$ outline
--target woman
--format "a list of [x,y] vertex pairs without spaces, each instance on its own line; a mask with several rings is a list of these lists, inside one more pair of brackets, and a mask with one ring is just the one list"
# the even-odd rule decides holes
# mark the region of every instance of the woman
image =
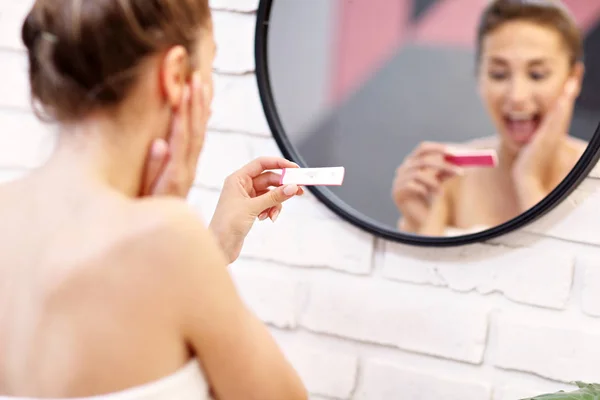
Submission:
[[483,139],[466,146],[473,148],[494,148],[498,154],[498,166],[494,168],[474,168],[462,170],[444,161],[445,145],[437,143],[424,143],[409,156],[397,170],[393,193],[394,200],[402,214],[397,227],[402,231],[431,236],[461,234],[482,230],[501,224],[528,210],[549,194],[569,173],[585,150],[587,144],[568,135],[575,99],[579,94],[584,73],[582,37],[576,24],[561,4],[551,0],[495,0],[486,8],[481,19],[477,39],[478,83],[483,100],[498,133],[496,137]]
[[61,126],[58,144],[50,161],[25,178],[0,187],[0,395],[9,398],[67,398],[106,395],[105,399],[207,399],[211,390],[216,399],[307,399],[305,388],[265,328],[243,305],[226,270],[228,264],[238,256],[244,238],[256,217],[276,219],[282,202],[302,192],[297,186],[277,187],[277,176],[264,170],[295,166],[284,159],[257,159],[228,178],[209,230],[185,202],[204,137],[212,96],[211,66],[215,50],[208,0],[107,0],[55,1],[37,0],[23,26],[22,35],[29,54],[31,92],[38,109]]

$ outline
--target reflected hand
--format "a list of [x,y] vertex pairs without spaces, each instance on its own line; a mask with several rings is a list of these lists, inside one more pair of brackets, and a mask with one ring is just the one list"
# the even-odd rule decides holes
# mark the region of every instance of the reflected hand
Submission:
[[191,86],[185,85],[181,105],[174,113],[172,129],[167,142],[163,139],[157,139],[152,143],[146,163],[140,196],[168,195],[186,198],[195,179],[197,164],[204,140],[206,127],[210,112],[199,73],[194,73]]
[[446,146],[439,143],[423,142],[416,150],[405,159],[401,166],[397,169],[392,191],[393,200],[402,214],[402,225],[400,229],[404,231],[417,232],[427,217],[429,213],[433,196],[439,192],[443,183],[452,177],[463,174],[461,169],[445,161],[444,156]]
[[578,85],[576,79],[570,79],[566,84],[563,92],[552,109],[547,113],[530,143],[523,147],[514,164],[512,173],[523,207],[525,211],[543,199],[547,191],[545,177],[555,161],[556,151],[568,134],[578,90]]
[[298,168],[297,164],[279,157],[261,157],[251,162],[232,174],[226,179],[213,217],[210,226],[220,242],[231,263],[237,259],[241,251],[243,243],[257,217],[261,222],[269,217],[274,223],[282,211],[282,203],[295,196],[304,194],[304,190],[296,185],[280,186],[280,175],[269,170],[287,168]]

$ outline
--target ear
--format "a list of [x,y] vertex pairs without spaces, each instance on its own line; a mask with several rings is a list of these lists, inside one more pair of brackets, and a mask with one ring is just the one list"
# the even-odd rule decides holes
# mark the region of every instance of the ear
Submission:
[[581,90],[585,73],[585,66],[583,62],[579,61],[573,66],[571,74],[571,78],[575,78],[574,79],[577,83],[576,98],[580,95]]
[[160,79],[161,89],[166,101],[171,108],[178,108],[181,102],[185,85],[188,84],[190,73],[190,62],[189,55],[186,49],[181,46],[176,46],[167,51],[162,61],[160,72]]

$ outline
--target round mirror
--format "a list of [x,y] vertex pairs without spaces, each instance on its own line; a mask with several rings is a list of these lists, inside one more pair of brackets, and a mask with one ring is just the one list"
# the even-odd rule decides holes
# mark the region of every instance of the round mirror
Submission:
[[600,2],[572,0],[561,3],[550,0],[260,0],[256,33],[257,82],[269,125],[283,154],[304,167],[345,167],[345,177],[342,186],[309,186],[310,190],[332,210],[351,223],[379,236],[409,244],[448,246],[490,239],[518,228],[544,214],[568,195],[596,164],[600,142]]

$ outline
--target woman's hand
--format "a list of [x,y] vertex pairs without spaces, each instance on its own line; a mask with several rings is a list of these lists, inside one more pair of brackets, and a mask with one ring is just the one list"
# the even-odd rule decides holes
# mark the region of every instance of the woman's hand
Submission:
[[461,169],[445,161],[444,157],[446,146],[439,143],[423,142],[416,150],[405,159],[401,166],[397,169],[392,191],[392,196],[396,205],[402,214],[402,219],[399,225],[399,230],[415,233],[419,231],[430,212],[433,196],[438,193],[443,183],[453,176],[463,174]]
[[199,73],[195,73],[192,78],[192,84],[184,87],[182,102],[175,112],[173,118],[173,124],[168,140],[156,139],[152,144],[147,160],[140,196],[170,195],[185,198],[187,197],[195,179],[198,160],[204,141],[206,127],[210,114],[210,110]]
[[[286,168],[297,168],[299,165],[281,158],[260,158],[248,164],[228,177],[225,182],[218,205],[210,225],[231,263],[238,257],[245,238],[257,217],[261,220],[269,218],[274,222],[282,211],[282,203],[290,198],[304,193],[303,189],[295,185],[278,188],[280,175],[266,170]],[[186,86],[181,105],[175,112],[173,124],[168,140],[158,139],[153,142],[146,163],[140,197],[165,195],[186,198],[195,180],[197,164],[204,140],[206,126],[210,113],[199,74],[194,74],[191,87]],[[278,187],[272,191],[269,187]]]
[[557,150],[568,134],[578,90],[576,79],[570,79],[566,84],[563,92],[552,109],[545,116],[533,138],[520,152],[514,164],[512,173],[522,210],[525,211],[534,206],[546,196],[548,191],[552,189],[547,187],[548,183],[546,178],[552,169],[553,165],[556,160]]
[[283,202],[293,197],[304,193],[303,189],[295,185],[280,186],[280,175],[269,170],[288,168],[298,168],[297,164],[282,158],[274,157],[261,157],[251,162],[232,174],[226,179],[214,214],[209,227],[217,237],[230,262],[235,261],[239,255],[244,241],[257,217],[260,221],[270,218],[274,223],[281,212]]

